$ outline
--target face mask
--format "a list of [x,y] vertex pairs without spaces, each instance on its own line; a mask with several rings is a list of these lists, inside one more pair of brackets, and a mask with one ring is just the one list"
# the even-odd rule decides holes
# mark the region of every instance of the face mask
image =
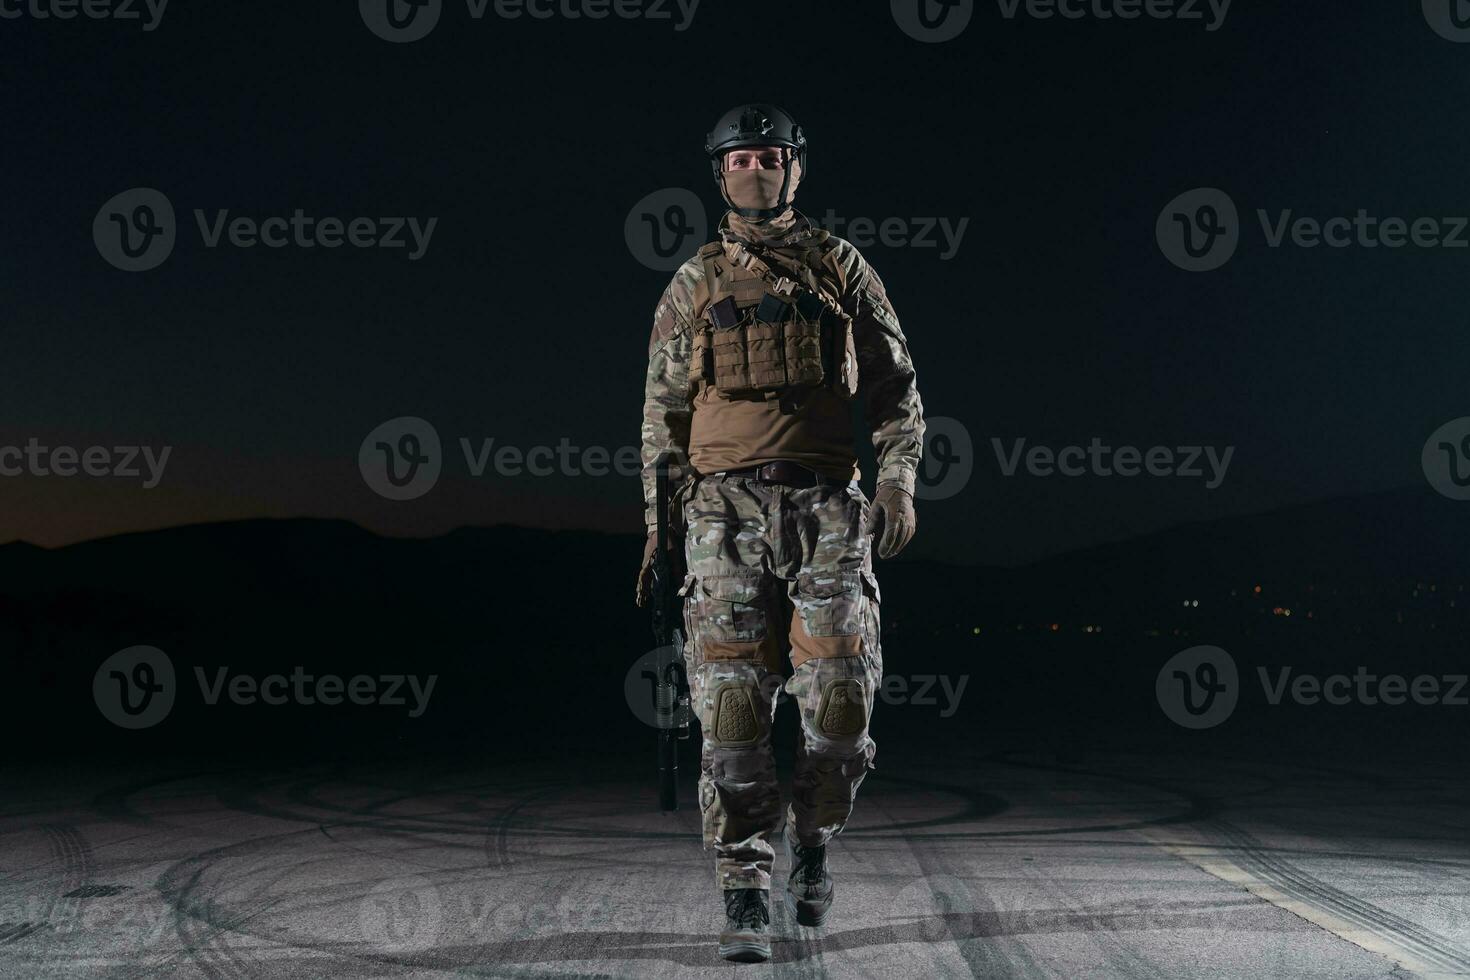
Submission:
[[[722,173],[726,199],[734,208],[770,210],[777,207],[786,173],[783,169],[728,170]],[[800,180],[800,168],[793,160],[790,165],[793,171],[786,195],[785,206],[791,204]]]

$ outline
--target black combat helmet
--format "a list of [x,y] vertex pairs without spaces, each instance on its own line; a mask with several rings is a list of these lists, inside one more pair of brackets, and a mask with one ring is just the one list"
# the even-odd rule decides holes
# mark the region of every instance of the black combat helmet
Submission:
[[730,198],[725,191],[722,164],[724,153],[734,149],[755,146],[779,146],[785,148],[784,170],[785,174],[777,206],[770,209],[733,208],[744,217],[765,218],[780,214],[787,207],[793,159],[799,163],[802,177],[807,175],[806,136],[802,128],[785,110],[771,104],[755,103],[737,106],[727,111],[718,121],[706,138],[705,150],[709,157],[716,182],[728,203]]

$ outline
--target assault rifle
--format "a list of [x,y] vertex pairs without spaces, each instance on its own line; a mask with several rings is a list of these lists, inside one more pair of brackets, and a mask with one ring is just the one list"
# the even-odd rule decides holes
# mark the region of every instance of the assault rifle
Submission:
[[670,549],[674,539],[669,522],[669,457],[665,455],[656,461],[656,496],[657,518],[652,590],[652,624],[656,646],[651,677],[658,741],[659,802],[661,811],[677,810],[677,740],[689,739],[690,698],[683,656],[684,646],[681,583],[676,580]]

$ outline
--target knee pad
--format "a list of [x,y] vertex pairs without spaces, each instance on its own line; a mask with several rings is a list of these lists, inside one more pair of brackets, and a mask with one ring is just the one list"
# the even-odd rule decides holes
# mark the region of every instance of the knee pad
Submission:
[[712,744],[722,747],[738,747],[756,744],[761,734],[761,722],[757,707],[756,690],[751,682],[744,680],[722,680],[708,694],[711,705],[709,731],[705,734]]
[[846,738],[862,734],[867,727],[869,706],[867,691],[860,680],[850,677],[839,677],[829,682],[823,690],[820,702],[814,717],[814,726],[821,733],[829,737]]

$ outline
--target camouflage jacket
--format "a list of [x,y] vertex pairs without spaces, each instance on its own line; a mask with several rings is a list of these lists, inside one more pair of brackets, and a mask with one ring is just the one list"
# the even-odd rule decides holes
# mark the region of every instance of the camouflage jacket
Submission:
[[[834,255],[843,272],[844,294],[841,298],[844,311],[851,317],[859,371],[858,399],[863,400],[878,464],[877,484],[894,484],[912,493],[924,435],[922,408],[907,343],[881,279],[853,245],[833,235]],[[705,276],[697,255],[680,266],[656,307],[649,347],[642,425],[642,474],[646,525],[651,529],[656,522],[653,462],[666,452],[678,460],[686,460],[692,410],[688,380],[694,326],[697,316],[695,293]],[[817,231],[799,212],[792,230],[782,238],[762,244],[775,248],[803,241]],[[722,221],[720,233],[727,255],[733,255],[735,236]],[[687,474],[687,464],[670,472],[676,486]]]

